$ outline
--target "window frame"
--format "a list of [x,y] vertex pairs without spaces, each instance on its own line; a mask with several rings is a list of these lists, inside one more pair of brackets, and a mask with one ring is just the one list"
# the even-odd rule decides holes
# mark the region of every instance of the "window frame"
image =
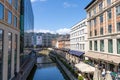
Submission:
[[8,24],[12,24],[12,12],[8,10],[8,22],[7,20]]
[[2,80],[3,70],[3,57],[4,53],[3,55],[4,51],[3,48],[4,50],[4,31],[5,30],[1,29],[0,30],[2,33],[2,38],[1,36],[2,40],[1,38],[2,42],[2,46],[1,44],[2,48],[1,52],[2,50],[1,54],[1,58],[2,58],[0,62],[1,62],[1,69],[0,67],[1,71],[1,75],[0,80]]
[[108,25],[108,33],[112,33],[112,25],[110,25],[112,24]]
[[1,11],[0,12],[2,12],[3,14],[1,14],[0,20],[3,20],[4,18],[4,9],[4,5],[0,3]]

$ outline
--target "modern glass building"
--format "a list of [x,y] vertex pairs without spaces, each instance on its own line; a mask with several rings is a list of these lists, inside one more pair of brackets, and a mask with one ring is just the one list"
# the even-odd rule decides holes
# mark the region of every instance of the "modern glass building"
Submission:
[[[33,32],[34,34],[34,19],[32,7],[30,0],[21,0],[21,9],[20,13],[21,11],[20,16],[20,52],[22,56],[23,54],[26,55],[24,53],[27,53],[25,51],[27,50],[25,49],[33,48],[32,39],[33,34],[34,36]],[[22,64],[24,60],[23,59],[23,55],[21,58],[21,62]]]

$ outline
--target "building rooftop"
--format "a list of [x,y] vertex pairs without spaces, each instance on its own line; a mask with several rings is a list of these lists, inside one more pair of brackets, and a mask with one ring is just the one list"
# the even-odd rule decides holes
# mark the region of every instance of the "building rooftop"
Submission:
[[86,9],[97,0],[93,0],[84,8]]

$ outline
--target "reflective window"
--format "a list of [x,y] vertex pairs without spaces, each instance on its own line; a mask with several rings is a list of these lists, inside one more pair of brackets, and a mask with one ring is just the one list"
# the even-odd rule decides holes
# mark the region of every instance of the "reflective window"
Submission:
[[103,27],[101,27],[100,29],[100,33],[102,36],[104,32],[103,31]]
[[11,78],[11,61],[12,57],[11,59],[12,55],[12,33],[8,33],[8,80]]
[[0,2],[0,20],[4,18],[4,7]]
[[9,3],[12,4],[12,0],[8,0]]
[[117,53],[120,54],[120,39],[117,39]]
[[108,51],[109,53],[113,53],[113,43],[112,39],[109,39],[108,42]]
[[104,22],[103,21],[103,15],[104,14],[100,15],[100,23]]
[[104,40],[100,40],[100,51],[102,51],[103,53],[104,49]]
[[2,72],[3,60],[3,30],[0,30],[0,80],[2,80]]
[[118,22],[117,25],[117,31],[120,31],[120,22]]
[[94,41],[94,50],[97,51],[97,41]]
[[92,41],[90,41],[89,44],[89,49],[92,50]]
[[97,35],[97,30],[94,30],[94,33],[96,37]]
[[116,14],[119,15],[120,15],[120,5],[116,7]]
[[15,35],[15,42],[14,46],[15,44],[14,50],[15,54],[14,52],[14,73],[18,72],[17,71],[17,42],[18,38],[17,37],[19,36]]
[[107,13],[108,19],[111,19],[112,15],[111,14],[111,10],[108,10]]
[[9,10],[8,12],[8,23],[11,24],[12,24],[12,14]]
[[108,25],[108,33],[112,33],[112,25]]
[[18,7],[18,0],[14,0],[14,7],[17,11]]
[[103,7],[103,3],[101,1],[99,4],[99,11],[101,11]]
[[17,27],[17,18],[18,17],[14,16],[14,27]]
[[107,0],[107,5],[110,5],[111,4],[111,0]]

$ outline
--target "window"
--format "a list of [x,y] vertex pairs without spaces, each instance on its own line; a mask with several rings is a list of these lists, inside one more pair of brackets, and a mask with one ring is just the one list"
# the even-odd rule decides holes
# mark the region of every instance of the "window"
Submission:
[[9,10],[8,12],[8,23],[11,24],[12,24],[12,14]]
[[112,25],[108,25],[108,33],[112,33]]
[[[9,4],[12,4],[12,0],[8,0]],[[16,0],[14,0],[14,1],[15,1]]]
[[101,1],[99,4],[99,11],[101,11],[103,6],[103,3]]
[[94,18],[94,26],[96,26],[96,18]]
[[18,37],[15,33],[15,43],[14,52],[15,50],[14,57],[14,73],[17,72],[17,42],[18,38],[16,37]]
[[90,31],[90,36],[92,36],[92,31]]
[[8,80],[11,78],[11,67],[12,55],[12,33],[8,33],[8,44],[9,42],[8,47],[9,45],[8,50]]
[[110,5],[111,4],[111,0],[107,0],[107,5]]
[[100,15],[100,23],[104,22],[103,21],[103,15],[104,14]]
[[18,0],[14,0],[14,7],[17,11],[18,7]]
[[2,71],[3,67],[2,69],[3,65],[3,30],[0,30],[0,80],[2,80]]
[[108,51],[109,53],[113,53],[113,44],[112,39],[109,39],[108,42]]
[[90,41],[89,44],[89,49],[92,50],[92,41]]
[[120,31],[120,22],[118,22],[117,25],[117,31]]
[[97,41],[94,41],[94,50],[97,51]]
[[111,19],[111,10],[108,10],[107,13],[108,19]]
[[116,15],[120,15],[120,5],[116,7]]
[[85,49],[85,45],[83,43],[83,51]]
[[14,27],[17,27],[17,18],[18,17],[14,16]]
[[103,53],[104,49],[104,40],[100,40],[100,51],[102,51]]
[[103,35],[103,27],[101,27],[100,30],[100,34]]
[[92,25],[92,21],[90,21],[89,24],[90,28]]
[[91,17],[91,12],[89,12],[89,17]]
[[94,31],[96,37],[97,34],[97,30]]
[[120,54],[120,39],[117,39],[117,53]]
[[0,2],[0,20],[4,18],[4,7]]
[[96,13],[96,8],[94,8],[93,13],[94,11],[94,16]]

